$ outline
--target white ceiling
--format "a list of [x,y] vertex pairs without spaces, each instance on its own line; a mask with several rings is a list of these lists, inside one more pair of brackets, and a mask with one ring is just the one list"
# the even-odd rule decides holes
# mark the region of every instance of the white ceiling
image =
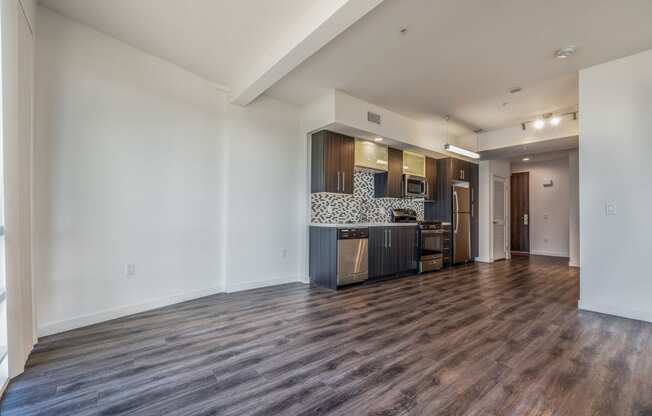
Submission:
[[[652,48],[652,0],[386,0],[379,6],[371,0],[42,0],[44,5],[104,33],[187,69],[215,83],[231,88],[272,49],[289,36],[287,30],[319,6],[326,10],[349,4],[359,16],[351,19],[337,30],[351,26],[267,91],[268,95],[297,104],[308,103],[330,88],[337,88],[357,97],[416,119],[426,119],[446,114],[472,128],[493,129],[512,125],[541,113],[573,109],[577,106],[577,69]],[[553,57],[555,49],[570,44],[578,45],[578,53],[564,62]],[[520,94],[510,95],[507,90],[518,85],[524,89]],[[398,34],[401,27],[409,29],[406,35]]]
[[[336,88],[362,99],[417,119],[426,118],[434,114],[447,114],[473,128],[494,129],[513,125],[542,113],[572,109],[577,106],[577,73],[579,69],[652,48],[652,0],[643,0],[387,0],[289,74],[266,93],[272,96],[300,104],[313,100],[328,88]],[[578,46],[577,53],[569,60],[554,59],[555,50],[570,44]],[[522,92],[511,96],[507,90],[521,86]],[[398,34],[401,27],[409,29],[406,35]]]
[[309,9],[322,0],[101,0],[39,0],[43,5],[106,34],[154,55],[172,62],[214,83],[229,87],[237,81],[240,75],[257,62],[282,35],[290,25],[308,13]]

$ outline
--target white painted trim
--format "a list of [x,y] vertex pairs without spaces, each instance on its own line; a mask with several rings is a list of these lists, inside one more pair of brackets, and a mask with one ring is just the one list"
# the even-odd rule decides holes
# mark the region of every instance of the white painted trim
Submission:
[[649,322],[652,322],[652,311],[643,311],[631,309],[617,305],[602,304],[598,303],[585,302],[580,299],[578,302],[578,309],[586,311],[595,312],[631,319]]
[[258,280],[250,282],[228,284],[228,280],[225,288],[225,292],[229,293],[260,288],[296,282],[305,283],[305,278],[300,276],[291,276],[287,277],[282,277],[271,279]]
[[488,258],[476,257],[475,256],[475,261],[480,262],[486,263],[490,263],[494,262],[493,259]]
[[140,303],[105,310],[65,320],[46,323],[38,326],[37,332],[39,337],[50,335],[122,317],[191,300],[220,293],[222,292],[221,287],[216,286],[208,288],[169,296],[151,300]]
[[542,250],[531,250],[530,253],[532,255],[548,256],[559,257],[563,257],[568,258],[570,253],[566,252],[558,252]]
[[8,386],[9,382],[9,379],[8,376],[6,380],[5,380],[0,388],[0,398],[1,400],[3,396],[5,391]]
[[571,267],[580,268],[580,264],[577,262],[575,262],[571,260],[570,262],[569,260],[569,267]]

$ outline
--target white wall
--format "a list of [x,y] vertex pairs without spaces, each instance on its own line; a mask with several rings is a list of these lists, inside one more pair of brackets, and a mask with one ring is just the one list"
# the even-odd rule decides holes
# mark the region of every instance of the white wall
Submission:
[[32,288],[32,212],[32,184],[33,104],[34,37],[33,30],[18,0],[2,0],[2,123],[4,194],[4,206],[6,266],[4,271],[6,278],[7,302],[9,367],[0,369],[0,378],[4,378],[6,371],[12,377],[23,371],[25,362],[35,340]]
[[[652,49],[641,53],[580,71],[579,98],[582,115],[580,133],[580,225],[581,257],[580,308],[637,319],[652,321],[652,283],[648,262],[652,245],[652,222],[650,218],[652,195],[650,164],[652,155]],[[607,215],[606,204],[615,205],[615,215]]]
[[[530,210],[529,226],[530,234],[530,254],[565,257],[569,257],[569,203],[570,197],[568,159],[567,153],[563,153],[560,158],[552,160],[535,161],[524,163],[512,163],[512,172],[529,172]],[[544,187],[543,183],[548,180],[553,180],[553,187]]]
[[247,107],[230,106],[227,113],[228,159],[228,182],[225,190],[227,229],[226,240],[226,291],[233,291],[293,281],[303,281],[307,273],[303,267],[303,237],[306,227],[305,214],[306,142],[300,134],[300,114],[298,109],[283,104],[270,98],[262,97]]
[[[36,228],[37,246],[35,266],[39,333],[47,334],[207,294],[297,279],[304,271],[299,246],[304,234],[305,218],[302,214],[305,189],[302,180],[305,142],[299,137],[299,114],[297,108],[265,97],[245,109],[226,104],[226,97],[201,78],[175,66],[39,7],[37,42]],[[136,276],[126,277],[126,264],[136,264]],[[285,258],[281,257],[281,248],[288,250]]]
[[[447,143],[466,144],[460,139],[471,132],[468,128],[453,121],[446,122],[444,118],[434,118],[430,120],[415,120],[352,96],[338,90],[332,90],[303,108],[302,117],[302,125],[305,133],[325,128],[329,128],[344,134],[370,138],[380,136],[395,142],[398,147],[413,147],[431,152],[435,152],[434,157],[445,155],[459,158],[459,155],[446,151],[443,146]],[[368,111],[381,115],[381,123],[377,124],[367,120]]]

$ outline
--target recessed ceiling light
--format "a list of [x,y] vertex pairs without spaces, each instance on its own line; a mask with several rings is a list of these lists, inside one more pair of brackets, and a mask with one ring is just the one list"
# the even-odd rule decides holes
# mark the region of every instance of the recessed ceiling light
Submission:
[[550,118],[550,124],[553,126],[558,126],[560,124],[561,120],[562,119],[558,116],[557,116]]
[[522,88],[520,87],[516,87],[511,89],[508,91],[512,94],[515,94],[522,91]]
[[525,163],[526,162],[530,161],[530,158],[529,157],[525,157],[522,159]]
[[571,45],[560,49],[556,51],[555,56],[559,59],[565,59],[573,55],[576,51],[576,46]]
[[536,129],[542,129],[545,125],[545,123],[543,119],[541,118],[537,118],[533,123],[533,127]]
[[374,140],[375,142],[379,142],[383,141],[383,138],[381,137],[378,137],[374,138]]

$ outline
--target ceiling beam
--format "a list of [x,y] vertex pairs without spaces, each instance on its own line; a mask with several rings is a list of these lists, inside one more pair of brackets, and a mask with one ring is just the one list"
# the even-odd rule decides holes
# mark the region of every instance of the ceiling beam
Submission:
[[285,33],[251,69],[237,82],[231,90],[230,99],[231,103],[246,106],[254,100],[304,61],[323,47],[357,21],[380,4],[384,0],[319,0],[310,11],[289,28]]

